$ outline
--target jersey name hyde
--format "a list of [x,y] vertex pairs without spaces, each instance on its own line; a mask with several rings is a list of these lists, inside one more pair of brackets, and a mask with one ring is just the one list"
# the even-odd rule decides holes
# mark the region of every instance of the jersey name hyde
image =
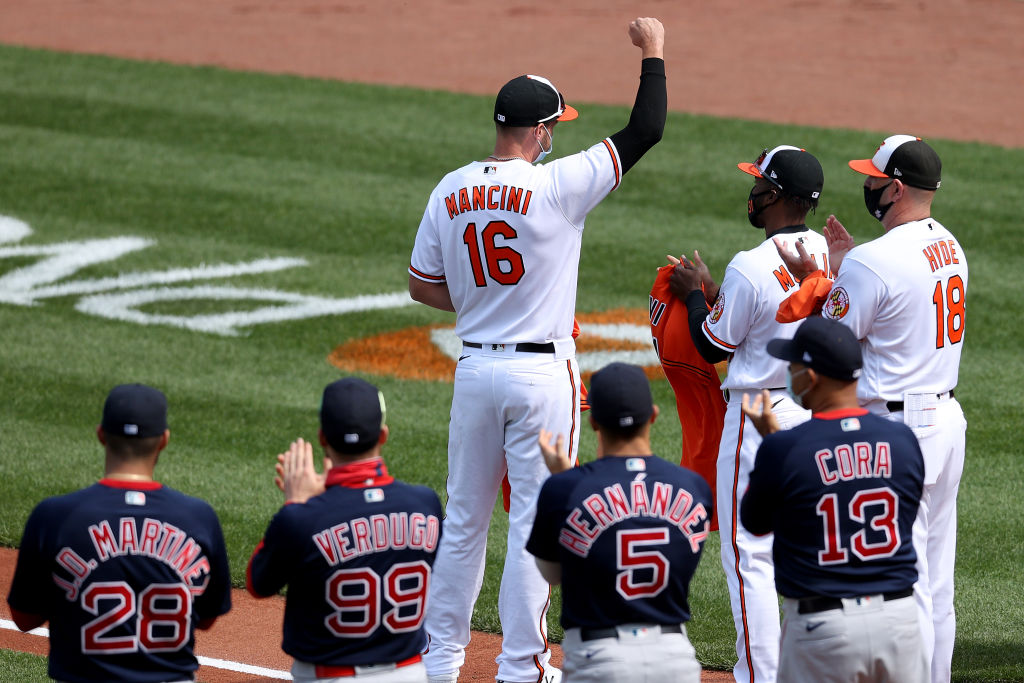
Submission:
[[66,598],[70,601],[76,600],[81,586],[93,571],[103,563],[114,558],[128,555],[146,557],[158,560],[173,570],[193,595],[200,595],[205,591],[210,570],[210,564],[199,543],[180,529],[168,523],[149,518],[144,519],[140,532],[134,517],[122,517],[115,523],[116,533],[107,519],[88,527],[88,537],[95,551],[95,558],[87,560],[70,547],[62,547],[55,559],[56,563],[68,571],[74,579],[68,581],[54,574],[53,579],[65,592]]
[[313,543],[327,562],[331,566],[371,553],[405,549],[423,550],[429,553],[435,552],[440,534],[440,522],[436,516],[419,513],[398,512],[386,515],[380,514],[357,518],[347,522],[343,522],[318,532],[312,536]]
[[647,482],[640,479],[629,483],[630,494],[628,496],[620,483],[604,488],[602,493],[591,494],[569,512],[559,536],[559,544],[571,552],[585,558],[601,534],[619,522],[628,518],[647,517],[662,520],[677,528],[689,543],[692,551],[697,554],[708,534],[708,511],[700,500],[694,504],[694,496],[682,487],[674,491],[672,483],[654,482],[652,492],[648,494]]

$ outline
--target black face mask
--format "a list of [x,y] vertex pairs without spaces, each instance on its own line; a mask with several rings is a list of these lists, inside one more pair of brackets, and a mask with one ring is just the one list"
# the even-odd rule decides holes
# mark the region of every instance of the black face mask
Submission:
[[866,208],[872,216],[878,220],[881,221],[888,210],[892,207],[894,202],[887,203],[884,207],[880,205],[881,197],[885,189],[891,185],[894,180],[887,184],[873,190],[864,185],[864,195]]
[[752,188],[748,197],[748,219],[751,225],[756,228],[764,228],[764,223],[759,217],[767,205],[755,208],[757,198],[764,195],[769,194],[775,191],[770,189],[758,193]]

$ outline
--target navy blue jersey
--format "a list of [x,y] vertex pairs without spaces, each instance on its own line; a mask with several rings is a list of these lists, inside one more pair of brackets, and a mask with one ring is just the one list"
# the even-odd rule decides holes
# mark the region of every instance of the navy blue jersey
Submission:
[[710,488],[700,475],[651,455],[642,457],[609,456],[548,478],[539,494],[536,517],[526,549],[536,557],[561,564],[563,602],[561,620],[563,627],[605,628],[626,623],[678,624],[689,620],[688,587],[699,560],[713,510]]
[[45,617],[50,623],[49,675],[58,680],[76,682],[117,680],[147,682],[190,679],[199,665],[193,653],[194,629],[199,622],[215,618],[230,610],[230,577],[222,532],[216,514],[207,503],[154,482],[103,481],[71,494],[44,500],[34,509],[25,527],[8,602],[13,610]]
[[911,587],[917,578],[915,553],[912,543],[912,527],[918,510],[924,479],[923,457],[915,435],[906,425],[886,420],[861,409],[816,413],[810,421],[766,437],[759,449],[741,507],[741,521],[754,534],[775,533],[773,551],[777,592],[792,599],[814,596],[846,597],[902,590]]
[[441,505],[436,493],[428,487],[409,485],[389,477],[381,459],[331,468],[328,474],[326,491],[302,504],[286,504],[271,520],[261,545],[253,552],[248,571],[248,588],[256,597],[274,595],[287,584],[282,650],[301,662],[332,666],[355,666],[401,661],[420,653],[427,642],[422,626],[431,570],[441,536]]

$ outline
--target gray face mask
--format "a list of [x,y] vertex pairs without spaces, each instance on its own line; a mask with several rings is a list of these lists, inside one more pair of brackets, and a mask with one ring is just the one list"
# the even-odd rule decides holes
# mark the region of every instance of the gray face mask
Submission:
[[[786,383],[786,389],[792,399],[798,406],[803,407],[803,396],[811,389],[809,387],[799,394],[794,393],[792,382],[794,375],[787,370]],[[795,374],[800,375],[807,371],[807,368],[803,369]]]
[[539,163],[552,151],[553,147],[553,134],[550,129],[546,126],[543,128],[548,132],[549,142],[549,146],[547,150],[544,149],[542,144],[538,140],[538,144],[541,150],[539,155],[534,161],[534,163]]

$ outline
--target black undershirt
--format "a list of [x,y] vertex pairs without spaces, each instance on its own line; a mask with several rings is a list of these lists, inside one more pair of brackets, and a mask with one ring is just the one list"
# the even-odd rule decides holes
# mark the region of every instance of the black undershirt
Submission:
[[642,67],[639,87],[627,126],[610,137],[619,155],[623,174],[630,170],[643,155],[662,139],[667,113],[667,99],[665,69],[664,61],[659,58],[647,58],[642,60]]

